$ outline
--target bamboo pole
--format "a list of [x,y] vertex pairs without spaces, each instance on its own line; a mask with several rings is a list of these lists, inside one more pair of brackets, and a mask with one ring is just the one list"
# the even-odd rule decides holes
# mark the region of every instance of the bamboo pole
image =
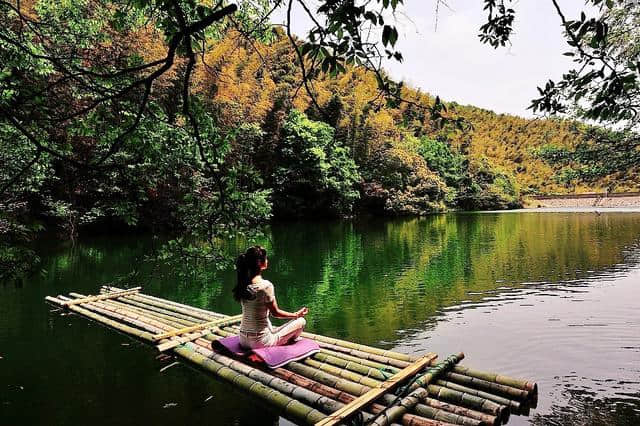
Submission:
[[[296,397],[301,398],[321,406],[325,411],[330,412],[334,411],[341,406],[327,398],[309,391],[307,392],[290,386],[280,379],[276,380],[273,376],[242,363],[236,361],[222,355],[216,354],[206,347],[200,346],[196,351],[226,366],[251,377],[257,378],[264,384],[277,387],[279,391],[290,392],[296,392]],[[147,318],[149,322],[147,328],[152,330],[161,325]],[[131,312],[131,319],[139,320],[141,319],[136,312]],[[160,328],[170,329],[170,323],[165,323],[165,326]],[[190,344],[185,346],[193,350],[194,346]]]
[[[270,370],[272,374],[297,385],[301,386],[345,404],[352,402],[356,397],[346,392],[336,389],[313,380],[293,372],[281,367]],[[433,422],[426,418],[415,415],[408,414],[403,417],[403,424],[411,424],[415,426],[433,426]],[[370,405],[371,412],[377,413],[387,408],[382,405],[374,403]],[[196,343],[206,348],[211,346],[201,340]],[[366,417],[372,417],[370,413],[365,412]]]
[[[82,307],[72,305],[67,307],[72,311],[122,332],[138,338],[151,343],[151,333],[140,330],[112,320]],[[64,300],[48,296],[44,300],[58,305],[63,307]]]
[[427,397],[422,404],[418,404],[418,408],[423,405],[440,410],[461,416],[481,421],[484,425],[497,426],[503,423],[507,423],[503,419],[496,416],[479,411],[453,404],[445,402],[429,397]]
[[[215,353],[209,349],[201,346],[197,347],[190,343],[184,346],[193,350],[195,350],[203,355],[239,372],[258,380],[264,384],[276,387],[279,391],[287,393],[292,392],[291,387],[287,385],[280,379],[276,380],[273,376],[220,354]],[[329,399],[320,395],[298,390],[298,397],[305,399],[313,404],[319,405],[325,410],[329,412],[333,411],[337,409]],[[172,325],[159,323],[147,317],[142,317],[130,310],[129,314],[131,319],[143,321],[147,324],[149,330],[157,328],[166,329],[170,329]],[[226,321],[232,321],[229,317]]]
[[138,292],[143,287],[137,287],[135,288],[109,293],[98,295],[92,296],[88,296],[84,298],[65,301],[62,306],[67,307],[73,305],[83,304],[89,302],[103,300],[120,297],[133,294]]
[[515,399],[519,401],[526,401],[529,397],[529,392],[525,390],[520,389],[509,386],[503,385],[493,382],[486,381],[481,379],[468,376],[457,373],[450,372],[445,375],[447,380],[466,386],[488,392],[505,396],[511,399]]
[[357,357],[361,359],[374,361],[398,369],[402,369],[409,365],[409,362],[399,360],[372,353],[333,344],[317,340],[318,345],[323,348],[348,355]]
[[415,412],[419,415],[437,420],[443,421],[458,425],[469,426],[480,426],[484,423],[480,420],[474,419],[456,414],[429,406],[424,404],[415,404]]
[[359,373],[359,374],[379,380],[384,381],[393,376],[392,374],[385,373],[379,370],[362,364],[356,361],[345,360],[322,352],[318,352],[311,357],[320,362],[326,363]]
[[507,407],[513,412],[519,412],[520,408],[520,403],[516,401],[501,397],[500,396],[478,390],[464,386],[451,382],[443,380],[439,380],[435,383],[440,386],[441,386],[461,392],[472,395],[487,399],[496,403]]
[[157,341],[185,334],[191,333],[197,331],[201,331],[204,329],[210,329],[224,326],[230,324],[234,322],[239,322],[242,318],[241,314],[238,316],[224,318],[209,322],[190,326],[178,329],[170,330],[153,336],[153,340]]
[[165,309],[139,302],[136,301],[130,298],[122,298],[117,301],[125,304],[149,311],[152,311],[157,313],[166,315],[186,321],[190,322],[193,324],[198,323],[203,321],[202,319],[179,313]]
[[[117,312],[114,308],[108,307],[101,307],[104,305],[99,305],[98,302],[91,302],[86,304],[82,306],[88,310],[94,311],[100,314],[109,318],[114,318],[131,325],[152,333],[156,333],[160,330],[157,326],[152,331],[148,328],[140,321],[134,318],[129,318],[122,314]],[[58,296],[59,299],[64,300],[73,300],[64,296]]]
[[200,320],[211,321],[220,318],[226,317],[226,315],[202,309],[191,306],[145,294],[140,293],[133,296],[127,296],[128,299],[151,306],[158,307],[182,314],[191,316]]
[[111,312],[117,315],[121,319],[135,324],[138,326],[156,334],[161,332],[168,326],[161,321],[157,319],[150,318],[143,314],[137,313],[120,307],[114,306],[106,302],[98,301],[86,303],[86,307],[95,307],[105,311]]
[[[414,362],[419,358],[396,352],[377,348],[348,341],[330,337],[320,335],[307,332],[303,332],[301,336],[314,340],[346,348],[348,348],[379,355],[389,358],[410,363]],[[403,366],[404,369],[408,364]]]
[[474,395],[435,385],[429,385],[427,389],[431,395],[438,399],[453,403],[459,403],[466,407],[481,411],[498,417],[503,417],[506,410],[508,412],[508,407],[496,403],[490,400]]
[[[173,322],[182,326],[187,326],[194,325],[196,322],[186,320],[181,318],[150,310],[141,308],[130,304],[117,301],[110,300],[109,303],[111,303],[122,308],[126,308],[136,312],[143,313],[153,318],[167,320]],[[74,295],[74,292],[69,294]]]
[[123,298],[125,300],[130,299],[138,302],[172,311],[197,318],[200,320],[210,321],[225,317],[226,316],[218,316],[203,314],[196,312],[177,306],[171,305],[151,299],[143,298],[138,295],[134,296],[127,296]]
[[131,315],[141,316],[143,318],[147,318],[152,320],[161,325],[163,330],[166,325],[172,328],[179,328],[184,326],[183,320],[166,315],[163,315],[156,312],[140,309],[130,305],[113,301],[108,301],[104,302],[99,302],[116,310],[131,313]]
[[312,367],[351,381],[355,383],[362,384],[372,388],[378,386],[382,381],[378,380],[359,374],[355,372],[311,359],[307,358],[302,361],[303,363]]
[[[399,366],[403,366],[408,365],[408,363],[400,361],[393,359],[381,359],[382,357],[381,355],[377,354],[371,354],[374,355],[379,355],[374,357],[376,358],[388,362],[390,361],[394,364]],[[164,302],[154,301],[152,307],[157,308]],[[350,348],[346,348],[346,349],[350,349],[352,351],[358,351],[360,354],[364,351],[360,351],[357,349]],[[166,346],[164,347],[159,347],[160,350],[163,350],[169,348]],[[343,347],[339,347],[340,350]],[[322,342],[323,343],[327,344],[328,343]],[[128,299],[127,297],[125,300]],[[142,295],[145,296],[147,295]],[[173,345],[176,343],[172,344]]]
[[529,397],[533,406],[537,405],[538,393],[538,387],[536,383],[525,379],[518,379],[495,373],[481,371],[462,366],[458,366],[452,370],[456,373],[462,374],[495,383],[529,391]]
[[[354,393],[358,395],[370,388],[367,386],[360,386],[358,391],[358,383],[349,381],[342,377],[333,375],[321,370],[316,370],[305,365],[293,364],[292,362],[291,369],[301,373],[304,376],[323,381],[331,386],[341,389],[349,393]],[[496,417],[494,417],[488,416],[482,417],[483,420],[489,420],[488,424],[494,424]],[[391,395],[385,395],[385,400],[388,404],[396,398]],[[466,409],[464,407],[460,407],[460,419],[463,419],[463,413]],[[474,422],[472,421],[467,421],[467,424]]]
[[[163,321],[175,329],[180,329],[185,325],[192,325],[193,322],[184,320],[179,317],[172,317],[168,315],[159,313],[155,311],[150,311],[124,303],[109,301],[110,304],[117,304],[117,307],[130,310],[137,313],[145,315],[150,318],[157,320]],[[155,347],[161,352],[168,350],[180,345],[203,337],[210,334],[210,330],[205,330],[203,331],[196,331],[183,336],[175,337],[168,341],[159,344]],[[217,320],[219,323],[224,324],[234,321],[233,317],[222,318]]]
[[[450,423],[446,423],[438,420],[430,419],[418,416],[414,414],[405,414],[402,418],[402,425],[405,426],[455,426]],[[394,426],[394,424],[391,425]]]
[[324,371],[316,369],[307,365],[297,362],[291,362],[285,367],[289,370],[324,384],[348,393],[359,396],[367,392],[370,388],[370,387],[353,382],[337,376],[332,375]]
[[[138,314],[142,314],[172,327],[179,327],[185,323],[186,321],[166,315],[160,314],[156,312],[144,310],[127,304],[123,304],[113,301],[106,302],[117,307],[130,310]],[[191,337],[175,337],[167,341],[156,346],[161,352],[175,347],[188,342],[202,340],[206,336],[210,336],[214,337],[208,329],[206,332],[197,332]],[[210,344],[207,340],[207,346],[210,347]]]
[[[182,314],[191,316],[200,320],[210,321],[227,316],[209,311],[208,311],[171,301],[139,293],[133,296],[124,297],[123,300],[130,300],[156,307],[161,308]],[[102,290],[105,291],[116,290],[116,291],[121,289],[114,287],[103,286]]]
[[[155,320],[161,322],[174,328],[179,328],[184,327],[185,323],[192,324],[192,323],[181,319],[158,313],[154,311],[149,311],[130,305],[109,300],[107,303],[118,308],[128,310]],[[204,331],[198,331],[182,336],[178,336],[159,344],[155,347],[161,352],[171,349],[182,344],[196,340],[210,333],[209,329]],[[157,339],[154,335],[154,340],[158,340]],[[221,322],[225,320],[217,320]]]
[[[428,373],[418,378],[412,387],[414,394],[404,398],[399,406],[391,406],[386,409],[383,417],[377,419],[377,423],[382,424],[387,424],[417,405],[421,398],[426,398],[426,390],[417,387],[417,383],[426,384],[443,373],[465,356],[461,352],[460,354],[451,356],[446,360],[435,367],[429,369]],[[370,381],[367,377],[363,377],[345,370],[347,365],[341,364],[343,371],[333,366],[329,366],[315,363],[310,359],[306,363],[332,374],[359,383],[363,383],[369,386],[374,385],[376,381]],[[474,423],[470,418],[469,423]],[[359,369],[351,368],[356,371]],[[395,402],[392,399],[391,403]]]
[[264,384],[288,395],[295,396],[296,399],[301,399],[308,405],[319,408],[326,413],[332,413],[342,408],[346,405],[330,398],[282,379],[276,376],[225,356],[214,352],[209,349],[202,346],[189,343],[184,346],[204,356],[256,380]]
[[391,366],[367,359],[360,358],[358,357],[340,352],[334,351],[325,347],[321,347],[320,352],[346,361],[350,361],[359,363],[365,366],[371,367],[380,371],[389,376],[397,373],[401,369]]
[[[335,346],[326,344],[322,342],[318,342],[322,349],[320,353],[312,356],[320,361],[329,363],[346,368],[364,375],[370,376],[379,380],[385,380],[400,371],[400,369],[392,366],[346,354],[342,352],[335,351],[327,348],[327,346]],[[225,327],[229,330],[236,332],[240,329],[237,327]],[[365,352],[361,354],[367,355]]]
[[[178,307],[184,309],[190,310],[197,313],[214,317],[223,317],[227,315],[221,314],[211,311],[184,304],[166,299],[161,298],[153,296],[146,294],[138,294],[142,298],[158,302],[168,305]],[[114,287],[103,286],[103,288],[108,289],[118,289]]]
[[423,387],[431,383],[455,366],[459,362],[464,358],[464,353],[460,352],[460,353],[451,355],[443,361],[432,367],[428,369],[426,373],[416,379],[411,386],[411,390],[417,389],[419,387]]
[[425,389],[421,388],[415,390],[403,398],[396,404],[392,404],[386,407],[384,410],[377,414],[373,421],[369,422],[373,426],[386,426],[395,421],[401,418],[410,411],[414,409],[421,399],[426,398],[427,392]]
[[347,349],[353,350],[379,356],[378,359],[393,360],[396,367],[404,368],[416,361],[419,357],[414,357],[404,354],[392,351],[377,348],[330,337],[315,334],[303,331],[302,336],[316,341],[321,347],[325,345],[332,345],[330,347],[335,350],[343,351]]

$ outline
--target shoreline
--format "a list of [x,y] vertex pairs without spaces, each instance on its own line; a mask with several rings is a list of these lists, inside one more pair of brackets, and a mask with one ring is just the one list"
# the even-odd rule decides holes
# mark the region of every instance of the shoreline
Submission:
[[525,208],[570,208],[597,209],[601,208],[606,209],[614,208],[629,209],[640,209],[640,193],[601,193],[573,194],[546,196],[525,197],[523,204]]
[[640,206],[635,207],[604,207],[600,206],[596,207],[578,207],[569,206],[565,207],[526,207],[517,209],[505,210],[494,210],[471,212],[469,213],[586,213],[594,213],[598,214],[609,213],[640,213]]

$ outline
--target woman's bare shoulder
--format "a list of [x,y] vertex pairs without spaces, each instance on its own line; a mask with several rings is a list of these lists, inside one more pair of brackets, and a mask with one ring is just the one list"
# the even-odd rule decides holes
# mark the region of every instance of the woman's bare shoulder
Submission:
[[265,290],[269,288],[273,288],[273,284],[268,280],[264,279],[261,279],[261,280],[251,284],[251,288],[252,287],[256,290]]

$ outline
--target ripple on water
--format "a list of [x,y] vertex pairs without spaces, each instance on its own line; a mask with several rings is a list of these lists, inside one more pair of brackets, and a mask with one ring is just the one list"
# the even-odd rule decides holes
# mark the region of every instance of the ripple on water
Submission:
[[[403,342],[400,348],[409,347],[414,353],[423,341],[422,348],[437,348],[438,352],[451,353],[463,349],[468,355],[464,363],[470,366],[498,370],[504,374],[537,379],[541,389],[540,404],[533,417],[526,419],[513,418],[514,424],[640,424],[640,323],[640,305],[638,301],[638,284],[640,280],[640,269],[636,269],[621,277],[560,283],[551,288],[540,286],[537,290],[494,292],[474,292],[473,296],[487,296],[470,303],[466,300],[442,310],[434,331],[413,337],[413,342]],[[562,375],[556,373],[564,371],[569,373]]]

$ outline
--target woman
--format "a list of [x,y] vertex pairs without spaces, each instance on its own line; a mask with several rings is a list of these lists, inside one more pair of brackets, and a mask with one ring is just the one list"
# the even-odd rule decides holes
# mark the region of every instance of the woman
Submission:
[[[262,278],[262,271],[268,268],[267,251],[258,245],[247,249],[245,253],[240,255],[236,261],[237,277],[237,284],[233,290],[234,299],[242,304],[242,319],[239,336],[241,346],[251,349],[272,346],[283,345],[295,340],[300,336],[306,324],[304,317],[309,311],[305,306],[293,314],[279,308],[275,297],[273,284],[269,281]],[[276,318],[294,319],[279,327],[273,328],[269,319],[269,313]]]

